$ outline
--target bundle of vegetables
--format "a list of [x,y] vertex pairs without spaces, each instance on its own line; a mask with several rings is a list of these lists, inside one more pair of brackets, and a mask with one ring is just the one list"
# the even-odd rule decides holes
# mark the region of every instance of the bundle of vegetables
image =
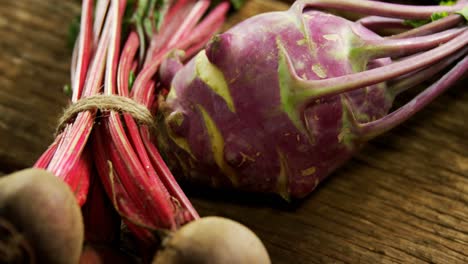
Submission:
[[[340,0],[299,0],[287,11],[261,14],[245,21],[212,39],[210,43],[176,74],[172,81],[169,94],[161,103],[159,122],[162,133],[158,133],[159,145],[169,165],[190,181],[218,187],[232,187],[250,191],[277,193],[286,199],[305,197],[326,177],[355,154],[365,142],[407,120],[468,72],[468,1],[464,0],[439,6],[414,6],[368,1]],[[396,96],[409,88],[429,82],[433,76],[441,77],[401,108],[389,113]],[[413,29],[407,27],[416,22],[423,25]],[[394,35],[380,35],[376,32],[392,32]]]
[[[120,225],[120,216],[144,247],[153,246],[161,236],[167,248],[157,255],[156,263],[192,260],[223,263],[230,252],[241,249],[236,263],[269,263],[268,255],[258,239],[242,226],[219,219],[205,219],[182,225],[200,218],[160,156],[159,149],[170,165],[188,180],[219,187],[233,187],[251,191],[278,193],[286,199],[304,196],[312,191],[324,178],[350,158],[365,142],[405,121],[467,73],[468,69],[468,28],[467,23],[468,1],[461,0],[451,6],[409,6],[368,1],[338,0],[303,0],[295,2],[288,11],[263,14],[245,21],[212,39],[204,51],[198,52],[223,22],[229,4],[223,2],[211,7],[209,0],[142,0],[135,2],[120,0],[83,0],[80,30],[75,46],[71,72],[72,104],[60,122],[55,140],[34,166],[46,169],[68,184],[82,209],[87,240],[114,241]],[[440,78],[403,107],[388,113],[397,94],[441,74]],[[82,245],[81,225],[75,225],[77,235],[63,238],[62,245]],[[0,221],[0,231],[14,237],[15,227]],[[20,251],[31,252],[29,245],[12,240]],[[0,206],[1,220],[5,211],[17,213],[6,203]],[[67,248],[75,261],[82,247]],[[430,23],[408,30],[408,21]],[[398,32],[390,36],[380,36],[376,32]],[[372,16],[345,19],[356,14],[367,14]],[[229,236],[232,240],[210,236],[215,234]],[[0,253],[6,252],[4,244],[0,238]],[[250,242],[234,240],[240,234]],[[0,189],[14,185],[0,182]],[[159,118],[156,126],[151,119],[155,114]],[[27,186],[42,191],[40,184]],[[15,196],[3,195],[5,200],[14,200]],[[62,189],[59,194],[68,199],[67,192]],[[219,251],[206,250],[220,245]],[[153,143],[155,133],[158,146]]]
[[[172,175],[161,160],[160,155],[150,139],[151,117],[149,121],[138,115],[144,106],[148,109],[154,107],[155,89],[158,89],[154,76],[162,60],[171,50],[180,49],[185,50],[188,57],[207,40],[213,32],[220,27],[228,7],[226,3],[221,4],[200,22],[199,21],[210,5],[210,1],[179,1],[175,2],[141,1],[133,4],[126,1],[108,1],[102,0],[97,2],[93,26],[93,1],[85,0],[83,4],[80,33],[74,53],[71,78],[73,91],[72,102],[86,108],[90,104],[90,110],[80,110],[71,122],[68,116],[62,130],[55,141],[37,163],[36,167],[46,168],[69,184],[74,191],[80,205],[86,202],[93,160],[101,180],[116,209],[127,220],[128,224],[141,238],[150,239],[151,235],[135,226],[142,226],[154,229],[174,229],[186,222],[198,217],[192,206],[178,186]],[[131,13],[129,32],[122,37],[122,28],[125,10]],[[101,109],[99,123],[95,126],[96,107]],[[93,126],[92,144],[86,145]],[[128,111],[124,104],[131,99],[135,102],[129,102]],[[119,48],[123,38],[124,46]]]

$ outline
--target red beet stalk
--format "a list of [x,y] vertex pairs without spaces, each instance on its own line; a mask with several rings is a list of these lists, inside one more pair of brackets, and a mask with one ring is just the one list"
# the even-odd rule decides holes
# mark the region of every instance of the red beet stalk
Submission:
[[[220,28],[229,7],[228,3],[220,3],[207,14],[210,4],[209,0],[151,1],[138,1],[132,6],[124,0],[98,0],[95,6],[92,0],[83,0],[80,31],[73,54],[71,77],[73,93],[70,103],[75,103],[84,98],[96,95],[119,96],[133,99],[134,102],[154,111],[160,82],[157,72],[162,62],[176,50],[185,51],[185,58],[189,58],[205,44],[213,33]],[[37,161],[35,167],[48,169],[68,184],[74,192],[81,206],[87,201],[90,182],[94,176],[93,163],[104,189],[117,211],[138,238],[149,243],[155,241],[154,230],[175,230],[185,223],[199,217],[197,213],[177,183],[161,157],[152,137],[152,126],[135,119],[131,114],[113,109],[81,111],[71,120],[65,124],[52,144]],[[87,204],[87,212],[99,212],[99,206],[104,206],[102,200],[91,199]],[[93,197],[99,197],[99,188],[93,188]],[[95,213],[90,218],[99,216]]]

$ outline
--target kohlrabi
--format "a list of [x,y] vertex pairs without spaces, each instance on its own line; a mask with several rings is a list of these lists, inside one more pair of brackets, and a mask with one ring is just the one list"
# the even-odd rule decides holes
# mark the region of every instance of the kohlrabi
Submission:
[[[303,197],[312,191],[326,177],[350,158],[368,140],[396,126],[409,118],[468,72],[468,28],[465,17],[468,7],[467,0],[451,6],[410,6],[368,1],[336,0],[297,1],[288,11],[262,14],[242,22],[228,31],[213,38],[209,45],[176,73],[170,85],[170,92],[161,106],[159,144],[169,164],[189,180],[215,186],[228,186],[250,191],[278,193],[286,199]],[[445,73],[442,77],[401,108],[389,113],[396,95],[427,80],[440,72]],[[436,21],[411,30],[384,37],[374,32],[397,30],[407,27],[407,20],[430,19],[433,14],[446,12],[447,16]],[[338,11],[342,14],[365,14],[370,16],[353,21],[322,10]],[[171,75],[177,67],[174,63],[162,68],[162,76]]]

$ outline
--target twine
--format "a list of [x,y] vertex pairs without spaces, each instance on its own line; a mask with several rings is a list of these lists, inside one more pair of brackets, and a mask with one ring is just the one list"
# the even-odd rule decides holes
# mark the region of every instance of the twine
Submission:
[[153,117],[147,107],[127,97],[115,95],[104,95],[100,94],[83,98],[66,108],[59,120],[56,132],[57,136],[61,132],[71,119],[75,117],[78,113],[91,110],[108,111],[116,111],[122,113],[128,113],[140,124],[146,125],[154,132],[155,124]]

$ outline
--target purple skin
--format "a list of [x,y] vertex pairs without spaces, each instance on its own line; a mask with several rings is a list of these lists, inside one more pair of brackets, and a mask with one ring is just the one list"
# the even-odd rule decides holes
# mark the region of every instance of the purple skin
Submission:
[[[392,128],[410,117],[467,72],[467,58],[468,31],[466,25],[452,29],[444,28],[429,35],[417,31],[401,39],[394,35],[392,39],[382,38],[362,25],[331,14],[312,10],[303,11],[307,7],[342,8],[350,12],[358,11],[383,16],[401,17],[420,18],[433,12],[459,10],[452,7],[429,7],[409,8],[387,4],[343,0],[339,1],[297,1],[288,12],[266,13],[247,20],[213,39],[208,46],[176,74],[171,85],[171,90],[161,109],[161,132],[158,141],[169,165],[189,180],[218,187],[233,187],[248,191],[278,193],[285,199],[304,197],[317,187],[321,181],[350,158],[367,140]],[[388,115],[396,95],[442,70],[459,58],[464,58],[440,80],[407,105]],[[391,57],[403,57],[426,50],[425,54],[413,56],[400,63],[392,61]],[[400,16],[392,10],[406,10]],[[412,15],[407,10],[415,10]]]
[[160,82],[163,87],[170,87],[170,84],[174,77],[177,72],[183,67],[183,63],[181,62],[181,58],[183,55],[183,53],[177,51],[175,52],[174,52],[167,58],[163,61],[160,67],[159,74],[159,78]]

